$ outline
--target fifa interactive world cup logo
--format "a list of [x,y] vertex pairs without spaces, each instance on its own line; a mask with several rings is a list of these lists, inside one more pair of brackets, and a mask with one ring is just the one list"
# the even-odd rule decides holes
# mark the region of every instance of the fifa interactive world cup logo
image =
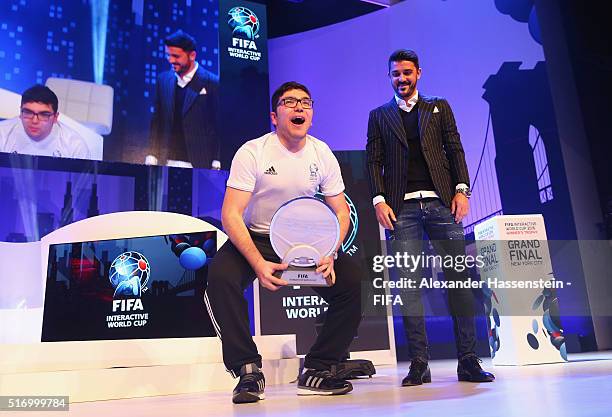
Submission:
[[147,290],[146,285],[150,276],[150,266],[148,261],[141,253],[134,251],[129,251],[123,253],[115,258],[111,265],[109,273],[109,280],[115,291],[112,298],[134,298],[139,297]]
[[258,17],[250,9],[240,6],[231,8],[228,14],[228,24],[232,30],[232,36],[245,38],[249,40],[254,40],[258,38],[258,34],[260,27],[260,23]]

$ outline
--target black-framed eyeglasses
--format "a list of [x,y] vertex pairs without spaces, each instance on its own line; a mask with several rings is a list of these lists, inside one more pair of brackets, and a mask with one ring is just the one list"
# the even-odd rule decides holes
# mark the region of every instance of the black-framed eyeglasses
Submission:
[[299,102],[300,103],[301,103],[303,109],[309,109],[313,108],[314,100],[307,98],[298,99],[294,97],[286,97],[288,98],[281,99],[278,104],[281,105],[281,104],[289,108],[295,108]]
[[39,121],[47,122],[45,121],[47,121],[57,113],[51,112],[34,112],[28,109],[24,108],[22,108],[20,113],[22,118],[29,120],[31,120],[35,118],[33,117],[37,117]]

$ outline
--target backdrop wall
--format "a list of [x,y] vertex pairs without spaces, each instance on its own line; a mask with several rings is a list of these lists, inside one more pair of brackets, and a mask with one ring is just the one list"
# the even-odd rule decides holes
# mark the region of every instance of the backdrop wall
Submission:
[[423,73],[418,89],[426,94],[443,96],[448,99],[454,111],[467,155],[470,172],[475,173],[487,126],[489,104],[482,98],[484,84],[488,77],[497,73],[503,63],[509,61],[522,62],[522,68],[533,68],[536,63],[544,59],[542,48],[530,35],[527,24],[516,21],[497,10],[492,0],[480,0],[476,2],[429,0],[414,0],[344,22],[304,33],[269,40],[270,84],[271,92],[286,80],[296,80],[308,86],[316,100],[314,122],[311,133],[328,143],[333,150],[365,150],[368,114],[370,110],[391,99],[393,93],[387,74],[387,59],[392,51],[399,48],[414,49],[419,55]]

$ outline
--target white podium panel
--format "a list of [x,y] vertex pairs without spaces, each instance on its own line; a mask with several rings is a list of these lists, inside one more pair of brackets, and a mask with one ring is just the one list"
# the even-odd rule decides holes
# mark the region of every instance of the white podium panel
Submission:
[[[221,390],[229,393],[237,382],[226,371],[222,360],[220,340],[216,337],[198,338],[146,339],[56,342],[27,344],[0,344],[0,396],[34,395],[47,396],[53,395],[70,396],[70,403],[204,392]],[[300,359],[296,356],[295,335],[274,335],[254,338],[260,352],[264,357],[263,364],[266,374],[266,385],[289,384],[298,377]]]
[[[488,286],[491,292],[490,304],[486,305],[489,327],[489,342],[493,365],[521,365],[562,362],[567,359],[566,345],[559,318],[558,300],[554,289],[531,286],[536,282],[546,282],[552,285],[554,280],[543,215],[505,215],[491,218],[475,227],[475,237],[478,254],[484,257],[485,265],[480,270],[481,280],[501,284]],[[517,288],[509,288],[500,283],[511,281]]]
[[[197,315],[199,310],[208,318],[203,299],[198,298],[197,288],[193,286],[193,294],[183,292],[179,303],[166,302],[180,292],[159,292],[146,302],[140,297],[115,297],[111,290],[111,297],[95,296],[78,305],[74,300],[89,294],[75,291],[71,297],[64,297],[61,293],[45,291],[47,281],[52,285],[60,280],[48,279],[60,269],[50,254],[59,244],[88,249],[73,258],[59,250],[68,267],[63,266],[61,282],[66,282],[65,290],[85,287],[85,282],[99,282],[100,294],[108,287],[112,259],[128,249],[129,239],[145,239],[136,249],[146,254],[147,275],[155,259],[158,281],[180,278],[172,287],[179,290],[194,281],[182,280],[191,271],[203,267],[182,263],[172,247],[169,235],[180,235],[185,238],[192,234],[214,232],[217,249],[226,242],[227,237],[222,231],[199,219],[182,214],[162,212],[119,212],[88,218],[65,226],[47,235],[40,242],[20,243],[0,243],[0,276],[16,277],[6,282],[0,294],[0,395],[69,395],[71,402],[91,401],[223,390],[229,392],[236,382],[225,369],[222,359],[221,341],[216,337],[168,336],[156,331],[147,337],[140,337],[135,333],[100,337],[98,331],[137,330],[134,320],[124,321],[130,326],[108,326],[109,320],[95,318],[96,300],[100,299],[108,316],[129,316],[135,313],[147,316],[149,325],[154,313],[161,324],[156,330],[162,330],[178,322],[191,320],[198,331],[206,324]],[[256,336],[259,351],[264,357],[267,385],[288,384],[297,378],[300,360],[296,352],[296,339],[294,334]],[[165,326],[170,314],[188,301],[192,299],[194,307]],[[77,313],[68,316],[79,320],[62,320],[65,314],[60,308],[68,298],[76,306]],[[93,244],[104,244],[120,240],[108,257],[97,252]],[[72,259],[102,259],[103,267],[93,262],[72,268]],[[57,338],[53,332],[47,334],[48,340],[40,343],[48,327],[62,330]],[[150,239],[165,239],[160,252]],[[128,306],[140,305],[139,311],[123,310],[124,300]],[[93,273],[86,278],[80,271],[88,269],[87,265],[93,265]],[[86,336],[78,334],[80,328],[97,329]],[[199,243],[191,242],[192,247],[206,246],[202,238]],[[54,307],[59,316],[47,315]],[[176,275],[177,268],[184,271],[183,275]],[[175,245],[187,244],[185,240]]]

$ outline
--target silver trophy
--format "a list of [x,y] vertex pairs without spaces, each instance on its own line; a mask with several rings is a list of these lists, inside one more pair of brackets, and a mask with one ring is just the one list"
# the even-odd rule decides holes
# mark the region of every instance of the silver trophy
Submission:
[[340,226],[335,213],[326,203],[319,199],[312,197],[300,197],[291,200],[280,207],[272,218],[270,228],[270,238],[273,249],[280,259],[289,266],[285,271],[281,271],[280,277],[291,285],[310,286],[329,286],[322,273],[316,273],[316,266],[321,258],[332,255],[339,242],[340,234]]

